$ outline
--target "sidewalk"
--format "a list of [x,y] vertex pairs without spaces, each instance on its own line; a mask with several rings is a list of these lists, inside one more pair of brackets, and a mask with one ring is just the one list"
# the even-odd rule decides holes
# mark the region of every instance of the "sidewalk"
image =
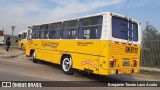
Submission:
[[5,48],[4,47],[0,47],[0,58],[7,58],[14,57],[24,54],[25,52],[17,48],[11,48],[11,51],[10,52],[6,52]]
[[160,68],[155,68],[142,66],[139,68],[142,70],[153,71],[160,72]]

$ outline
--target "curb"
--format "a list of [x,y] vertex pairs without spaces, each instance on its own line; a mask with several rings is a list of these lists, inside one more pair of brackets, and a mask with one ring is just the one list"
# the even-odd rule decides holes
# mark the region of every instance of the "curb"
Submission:
[[160,72],[160,68],[156,68],[148,67],[141,67],[140,70],[152,71],[159,72]]

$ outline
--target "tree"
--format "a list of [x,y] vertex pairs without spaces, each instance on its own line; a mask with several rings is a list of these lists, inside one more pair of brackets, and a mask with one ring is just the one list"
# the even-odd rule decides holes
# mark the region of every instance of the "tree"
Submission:
[[154,27],[156,26],[151,25],[150,22],[146,22],[146,26],[144,30],[143,31],[143,40],[160,40],[160,34],[156,28]]
[[160,34],[156,28],[151,24],[149,23],[151,22],[146,22],[146,26],[144,30],[143,31],[142,46],[142,57],[141,64],[147,66],[158,66],[159,68],[160,64]]

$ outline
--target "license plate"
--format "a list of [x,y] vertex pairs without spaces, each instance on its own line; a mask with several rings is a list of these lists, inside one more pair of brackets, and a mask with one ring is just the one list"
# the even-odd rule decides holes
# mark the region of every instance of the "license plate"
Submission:
[[130,62],[129,61],[127,62],[123,62],[123,66],[130,66]]
[[125,48],[125,52],[128,53],[138,53],[138,48],[136,47],[132,47],[126,46]]
[[127,74],[132,73],[132,70],[131,69],[127,69],[125,70],[118,70],[118,74]]

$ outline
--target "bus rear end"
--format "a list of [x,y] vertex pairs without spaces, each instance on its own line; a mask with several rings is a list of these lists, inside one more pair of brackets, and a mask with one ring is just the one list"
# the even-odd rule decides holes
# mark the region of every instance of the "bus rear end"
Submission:
[[108,64],[109,62],[108,68],[109,66],[109,70],[108,74],[126,74],[135,73],[139,71],[140,67],[140,52],[141,42],[140,27],[140,23],[129,18],[121,16],[116,15],[112,15],[111,22],[111,33],[110,42],[108,46],[108,52],[109,60]]
[[1,31],[0,29],[0,44],[2,44],[3,46],[4,42],[4,31]]

